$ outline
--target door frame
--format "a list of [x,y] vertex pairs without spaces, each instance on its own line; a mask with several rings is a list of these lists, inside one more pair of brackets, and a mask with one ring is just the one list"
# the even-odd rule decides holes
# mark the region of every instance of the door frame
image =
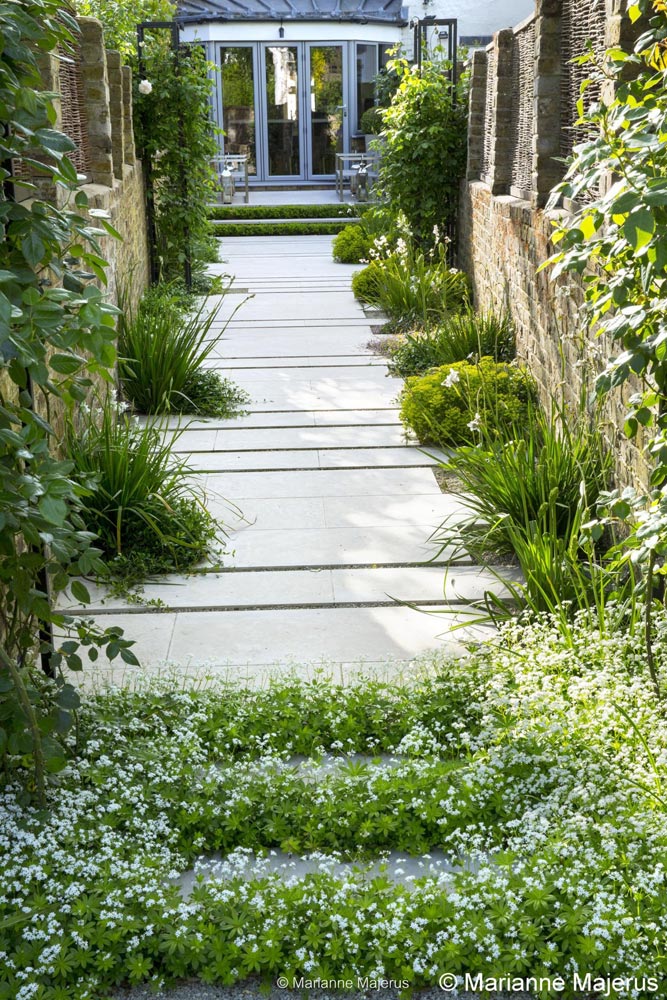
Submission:
[[[310,71],[310,52],[312,48],[340,47],[342,52],[342,72],[341,79],[342,101],[345,108],[342,126],[342,152],[350,152],[351,123],[356,115],[356,41],[328,39],[301,41],[288,39],[216,42],[216,63],[221,66],[221,50],[229,48],[251,48],[253,53],[254,99],[255,119],[254,123],[256,172],[252,178],[259,183],[278,184],[306,182],[330,181],[335,179],[336,174],[314,174],[312,159],[312,139]],[[297,50],[297,104],[299,112],[299,146],[300,174],[269,175],[268,137],[268,106],[266,90],[266,61],[268,48],[293,48]],[[221,126],[224,121],[224,90],[220,73],[219,93]],[[224,152],[224,135],[220,141]]]
[[354,97],[354,91],[350,91],[349,80],[349,42],[337,40],[321,40],[304,42],[304,65],[305,69],[303,95],[306,114],[303,119],[306,150],[305,169],[305,181],[332,180],[337,176],[335,171],[329,174],[315,174],[313,167],[313,158],[311,96],[311,51],[315,48],[330,48],[337,47],[341,49],[341,101],[343,109],[342,130],[342,147],[339,152],[348,152],[350,144],[350,104]]

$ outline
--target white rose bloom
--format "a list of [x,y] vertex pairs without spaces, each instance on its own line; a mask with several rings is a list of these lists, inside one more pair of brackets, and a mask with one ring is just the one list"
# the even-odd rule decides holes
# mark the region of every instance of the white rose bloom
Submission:
[[145,95],[149,95],[152,91],[152,84],[149,80],[145,79],[139,83],[138,88],[140,94]]

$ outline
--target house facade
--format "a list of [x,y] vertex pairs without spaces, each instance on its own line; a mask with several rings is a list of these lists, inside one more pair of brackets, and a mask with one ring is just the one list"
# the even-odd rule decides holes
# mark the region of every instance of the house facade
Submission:
[[[373,79],[387,59],[387,51],[400,43],[412,55],[411,19],[418,16],[457,16],[448,9],[457,5],[440,0],[405,7],[400,0],[182,0],[179,9],[182,41],[204,44],[209,61],[218,68],[214,98],[214,115],[225,134],[221,138],[221,152],[247,156],[251,183],[276,186],[332,183],[336,169],[336,154],[353,152],[358,147],[362,114],[374,104]],[[476,35],[498,29],[497,17],[508,15],[527,4],[522,0],[477,0],[487,7],[487,19],[469,19]],[[459,33],[465,36],[466,20],[461,21]]]

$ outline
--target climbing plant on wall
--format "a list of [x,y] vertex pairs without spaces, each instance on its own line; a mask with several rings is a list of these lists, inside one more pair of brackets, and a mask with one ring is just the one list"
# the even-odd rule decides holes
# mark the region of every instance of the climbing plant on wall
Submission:
[[441,228],[455,218],[460,182],[466,166],[467,103],[456,94],[440,64],[424,62],[421,68],[411,67],[404,58],[398,58],[388,63],[387,71],[400,80],[389,107],[382,112],[384,144],[380,175],[381,185],[392,206],[404,213],[416,237],[422,241],[431,241],[434,224]]
[[171,47],[168,32],[150,32],[142,48],[141,72],[146,75],[136,89],[136,129],[140,155],[149,166],[149,184],[154,210],[154,252],[161,280],[172,280],[191,268],[196,274],[199,264],[208,258],[207,240],[210,234],[207,207],[211,201],[216,179],[211,160],[217,154],[216,131],[210,116],[210,99],[212,84],[203,47],[196,45]]
[[[98,553],[79,516],[82,486],[73,479],[71,462],[57,458],[56,420],[69,408],[81,405],[94,378],[112,381],[111,368],[115,360],[115,316],[94,279],[105,282],[105,265],[96,240],[105,230],[91,224],[85,193],[77,190],[77,173],[68,156],[74,144],[54,127],[56,114],[50,96],[43,90],[36,56],[71,44],[78,28],[56,0],[0,3],[0,99],[5,125],[0,142],[0,498],[0,771],[34,765],[34,787],[40,801],[44,803],[46,775],[66,765],[66,751],[61,738],[71,725],[79,698],[61,668],[81,669],[80,646],[87,646],[95,657],[99,646],[131,663],[137,661],[117,628],[102,632],[54,611],[49,595],[71,585],[76,600],[89,600],[84,586],[74,578],[98,569]],[[58,186],[62,207],[54,207],[27,178],[37,170],[42,181]],[[40,654],[51,679],[43,678],[33,666]],[[32,200],[16,200],[22,189]]]

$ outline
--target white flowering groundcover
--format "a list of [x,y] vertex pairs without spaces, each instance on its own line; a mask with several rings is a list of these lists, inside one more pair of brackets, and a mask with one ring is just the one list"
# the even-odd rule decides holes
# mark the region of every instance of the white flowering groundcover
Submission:
[[[667,761],[667,723],[650,685],[636,636],[608,636],[575,627],[572,646],[547,621],[530,626],[509,625],[496,644],[458,661],[432,660],[420,681],[397,687],[363,680],[342,689],[326,681],[283,680],[262,691],[219,686],[190,691],[151,681],[138,691],[113,691],[89,700],[82,710],[70,765],[52,781],[48,813],[32,808],[18,774],[2,788],[0,811],[0,997],[4,1000],[71,1000],[106,997],[118,983],[169,982],[185,976],[227,984],[253,975],[322,978],[384,977],[432,986],[441,972],[498,975],[590,973],[640,976],[667,974],[667,893],[664,867],[667,845],[667,795],[661,780]],[[233,862],[272,848],[359,859],[359,869],[287,879]],[[453,875],[427,875],[405,885],[363,870],[363,862],[391,849],[420,854],[439,847],[462,862]],[[317,779],[283,763],[295,755],[314,757],[326,753],[398,754],[398,767],[358,766],[318,771]],[[198,884],[186,900],[173,881],[204,851],[233,856],[226,874]],[[667,619],[658,620],[657,660],[666,662]]]

